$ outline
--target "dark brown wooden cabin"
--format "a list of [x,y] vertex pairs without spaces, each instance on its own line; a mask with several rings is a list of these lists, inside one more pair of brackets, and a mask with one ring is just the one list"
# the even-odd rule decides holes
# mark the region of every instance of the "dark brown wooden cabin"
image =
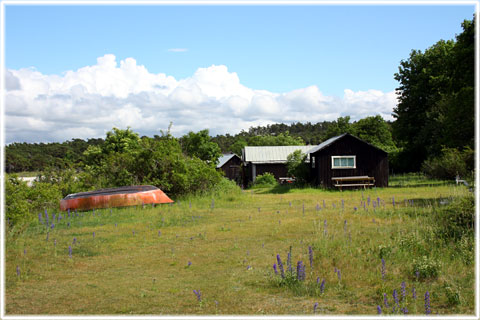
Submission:
[[219,170],[223,171],[226,177],[234,181],[240,185],[242,182],[242,170],[241,166],[242,162],[240,157],[235,154],[223,154],[219,159],[219,161],[216,167],[218,171]]
[[335,188],[332,177],[350,177],[367,176],[375,178],[375,187],[387,187],[389,170],[388,159],[388,154],[384,151],[350,134],[346,133],[329,139],[309,151],[310,157],[311,177],[313,183],[328,188]]

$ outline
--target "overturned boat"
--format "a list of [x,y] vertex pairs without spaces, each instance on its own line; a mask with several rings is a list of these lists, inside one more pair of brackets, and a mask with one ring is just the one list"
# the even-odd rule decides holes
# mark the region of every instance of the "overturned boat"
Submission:
[[138,186],[132,186],[113,188],[102,189],[94,191],[83,192],[67,195],[60,203],[60,209],[64,211],[77,209],[80,210],[87,210],[101,208],[122,207],[149,204],[173,203],[173,201],[161,190],[154,186],[148,185],[140,185]]

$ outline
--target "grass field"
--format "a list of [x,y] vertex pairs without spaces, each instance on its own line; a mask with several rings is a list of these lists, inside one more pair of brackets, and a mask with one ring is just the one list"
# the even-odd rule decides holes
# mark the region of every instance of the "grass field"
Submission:
[[[38,222],[27,227],[7,229],[6,250],[6,315],[53,314],[89,315],[93,314],[210,315],[220,314],[255,315],[312,315],[377,314],[377,305],[382,309],[382,314],[426,314],[425,295],[428,290],[430,312],[434,314],[474,314],[475,275],[472,250],[461,251],[455,244],[443,244],[434,238],[435,216],[442,203],[469,192],[466,188],[449,185],[440,185],[432,187],[403,187],[339,192],[313,189],[256,189],[214,197],[195,197],[179,200],[175,204],[141,208],[110,209],[64,214],[52,229]],[[285,275],[283,279],[277,253],[281,259]],[[304,265],[305,280],[298,279]]]

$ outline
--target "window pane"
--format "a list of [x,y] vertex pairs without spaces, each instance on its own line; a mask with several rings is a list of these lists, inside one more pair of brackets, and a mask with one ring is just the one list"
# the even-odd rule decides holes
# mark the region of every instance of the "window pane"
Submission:
[[336,167],[340,166],[340,159],[338,158],[334,158],[334,166]]
[[348,158],[348,166],[350,167],[354,167],[354,158],[352,157],[353,158]]

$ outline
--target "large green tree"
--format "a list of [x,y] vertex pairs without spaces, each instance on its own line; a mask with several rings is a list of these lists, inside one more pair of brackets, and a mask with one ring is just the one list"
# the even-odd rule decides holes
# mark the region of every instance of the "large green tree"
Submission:
[[221,150],[217,143],[212,141],[211,137],[209,135],[209,129],[205,129],[195,133],[191,131],[180,139],[181,144],[184,151],[188,156],[192,157],[196,157],[212,165],[216,165],[218,159],[221,155]]
[[401,156],[404,167],[400,170],[407,171],[418,171],[422,163],[429,157],[439,155],[444,147],[456,148],[461,149],[468,146],[473,148],[474,134],[474,37],[475,19],[471,21],[465,20],[462,24],[463,32],[456,36],[456,40],[441,40],[423,52],[418,50],[412,50],[409,59],[401,61],[398,72],[393,76],[401,84],[397,89],[399,102],[393,113],[396,120],[393,124],[393,134],[402,150]]

